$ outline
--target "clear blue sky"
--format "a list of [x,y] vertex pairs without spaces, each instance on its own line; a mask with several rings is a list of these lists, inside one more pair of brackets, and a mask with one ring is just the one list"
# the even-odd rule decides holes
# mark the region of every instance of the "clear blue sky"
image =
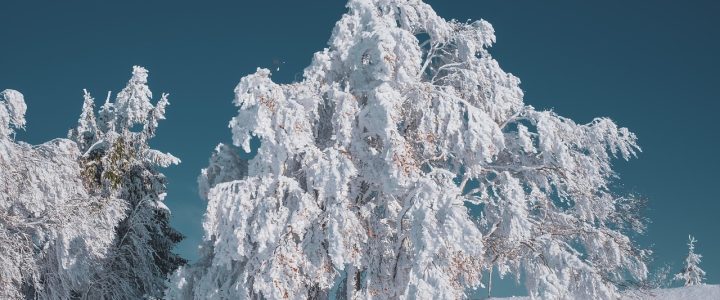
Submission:
[[[495,26],[498,41],[491,51],[503,68],[521,78],[526,102],[538,108],[550,108],[581,123],[598,116],[608,116],[637,133],[643,151],[637,160],[616,163],[625,189],[648,197],[650,205],[647,215],[652,219],[647,235],[640,239],[642,245],[655,249],[655,266],[671,262],[678,270],[685,255],[687,235],[692,232],[698,239],[698,251],[705,255],[703,265],[711,283],[720,283],[720,197],[717,192],[720,166],[718,123],[720,71],[720,1],[641,1],[431,0],[439,15],[460,20],[485,18]],[[277,62],[285,62],[272,78],[285,83],[297,78],[314,53],[325,46],[335,22],[345,10],[343,0],[283,1],[103,1],[34,1],[4,0],[0,5],[0,89],[11,88],[24,92],[29,107],[27,131],[17,137],[32,144],[63,136],[74,126],[82,104],[82,88],[88,88],[101,102],[108,90],[119,91],[129,78],[132,65],[142,65],[150,69],[150,86],[156,95],[169,91],[171,105],[153,143],[157,149],[171,152],[182,159],[184,164],[165,170],[169,181],[168,204],[173,211],[173,225],[189,237],[177,248],[182,255],[192,259],[202,235],[201,220],[206,205],[197,195],[196,178],[216,143],[231,141],[227,123],[236,111],[231,103],[234,88],[240,78],[259,67],[274,67]]]

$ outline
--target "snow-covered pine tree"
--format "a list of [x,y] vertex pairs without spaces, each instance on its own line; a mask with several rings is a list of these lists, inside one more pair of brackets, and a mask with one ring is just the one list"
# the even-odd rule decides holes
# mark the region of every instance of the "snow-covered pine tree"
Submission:
[[83,153],[81,161],[84,183],[90,192],[101,197],[122,199],[127,207],[127,215],[116,227],[116,237],[101,267],[95,270],[94,277],[85,290],[78,291],[76,296],[85,299],[139,299],[145,297],[162,297],[167,275],[186,262],[171,250],[182,238],[181,234],[169,226],[169,210],[163,203],[165,195],[165,176],[158,170],[181,161],[173,156],[150,148],[148,142],[154,136],[159,120],[164,119],[165,109],[169,102],[165,93],[154,107],[151,102],[152,94],[147,85],[148,70],[135,66],[129,83],[117,96],[114,102],[107,100],[100,110],[97,122],[94,117],[93,100],[86,91],[82,115],[76,129],[71,130],[69,137],[77,143]]
[[75,143],[66,139],[57,139],[36,146],[14,141],[11,137],[12,129],[22,128],[25,123],[24,115],[26,107],[22,94],[12,90],[5,90],[0,95],[0,267],[0,299],[68,299],[73,295],[73,291],[85,289],[92,278],[93,272],[101,266],[101,261],[115,237],[115,227],[123,216],[125,209],[124,202],[112,197],[103,198],[89,194],[84,187],[78,160],[80,152]]
[[706,275],[705,271],[700,268],[699,265],[701,261],[702,255],[695,253],[695,243],[697,242],[694,237],[690,234],[688,244],[689,252],[687,257],[685,260],[685,265],[682,271],[674,276],[674,279],[683,282],[685,286],[693,286],[703,284]]
[[482,285],[482,274],[494,268],[502,275],[513,274],[521,278],[532,296],[550,299],[617,299],[619,282],[646,277],[645,252],[636,248],[627,233],[644,229],[641,217],[631,214],[640,202],[632,197],[618,197],[610,190],[614,157],[632,158],[639,149],[634,134],[603,117],[584,124],[524,104],[518,78],[503,71],[487,50],[495,40],[493,28],[487,21],[463,22],[444,20],[420,0],[349,0],[347,13],[337,22],[327,49],[316,53],[301,82],[276,85],[265,68],[243,78],[235,90],[238,115],[230,122],[234,145],[248,152],[253,135],[262,141],[255,157],[248,162],[240,160],[234,146],[220,145],[199,178],[201,190],[209,202],[204,222],[205,235],[199,263],[176,272],[167,296],[172,299],[322,298],[355,299],[459,299],[469,290]]
[[99,133],[98,132],[97,123],[94,110],[95,108],[94,100],[88,91],[84,89],[84,100],[80,118],[79,118],[77,127],[71,130],[68,135],[69,139],[77,142],[79,148],[86,149],[90,147],[96,141],[96,137]]

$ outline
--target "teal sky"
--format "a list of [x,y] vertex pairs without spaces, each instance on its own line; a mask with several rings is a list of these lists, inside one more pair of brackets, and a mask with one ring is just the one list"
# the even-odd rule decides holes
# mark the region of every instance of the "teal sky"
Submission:
[[[720,1],[641,1],[429,0],[440,16],[462,20],[484,18],[494,25],[498,39],[491,52],[505,70],[521,78],[526,104],[553,110],[584,124],[596,116],[607,116],[636,133],[643,151],[636,160],[615,163],[625,189],[649,198],[648,215],[652,220],[647,234],[639,239],[641,245],[655,249],[655,266],[670,264],[678,271],[685,256],[688,233],[696,236],[709,283],[720,283],[720,198],[717,191],[720,166],[718,123],[720,76]],[[158,97],[162,91],[170,93],[170,107],[153,143],[154,148],[176,154],[184,163],[165,170],[169,183],[167,203],[173,211],[173,225],[188,236],[177,251],[192,260],[202,236],[201,221],[206,205],[197,195],[196,178],[217,142],[229,143],[231,138],[227,123],[236,111],[232,104],[233,90],[241,77],[254,71],[256,67],[281,68],[272,75],[277,82],[290,82],[298,78],[314,52],[324,48],[335,22],[345,10],[343,0],[283,1],[139,1],[34,1],[4,0],[0,7],[0,89],[13,88],[23,92],[28,103],[27,128],[17,138],[35,144],[66,135],[68,129],[74,127],[82,105],[82,88],[87,88],[101,102],[108,90],[119,91],[128,81],[133,64],[150,69],[150,87]]]

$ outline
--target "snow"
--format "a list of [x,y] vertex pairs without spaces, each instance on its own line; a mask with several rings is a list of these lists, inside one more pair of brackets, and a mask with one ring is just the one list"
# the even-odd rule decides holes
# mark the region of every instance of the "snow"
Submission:
[[687,300],[691,299],[706,300],[720,300],[720,285],[695,285],[697,286],[692,286],[676,288],[660,289],[656,289],[643,293],[628,293],[622,298],[628,300],[635,299],[650,300],[654,299],[665,300]]
[[[656,289],[645,291],[634,291],[624,292],[621,299],[628,300],[692,300],[716,300],[720,299],[720,285],[698,285],[694,286],[674,288]],[[503,300],[507,299],[518,300],[528,300],[532,298],[528,297],[507,297],[505,298],[490,298],[492,299]]]
[[[91,193],[85,188],[81,169],[77,161],[81,153],[76,144],[68,139],[57,139],[35,146],[13,140],[5,130],[0,137],[0,219],[0,299],[19,299],[30,286],[37,297],[43,299],[68,298],[70,291],[84,289],[92,279],[94,270],[101,269],[101,263],[114,239],[115,227],[125,215],[125,203],[114,197],[100,197]],[[20,92],[7,90],[0,93],[0,121],[6,122],[9,114],[11,123],[17,128],[24,123],[25,103]]]
[[154,108],[148,99],[152,98],[152,94],[147,86],[148,70],[142,67],[136,66],[133,69],[132,77],[126,87],[118,93],[117,99],[115,105],[117,116],[120,117],[119,124],[121,126],[133,127],[134,124],[146,122],[149,112]]
[[10,135],[13,131],[11,126],[17,129],[23,129],[25,124],[25,118],[24,118],[27,107],[25,103],[23,95],[19,92],[15,90],[8,89],[0,92],[0,100],[2,105],[0,105],[0,135]]

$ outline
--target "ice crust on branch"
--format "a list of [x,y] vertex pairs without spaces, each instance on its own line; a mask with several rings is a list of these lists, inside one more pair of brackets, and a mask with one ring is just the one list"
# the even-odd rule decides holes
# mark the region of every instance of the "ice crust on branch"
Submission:
[[[220,145],[199,179],[201,190],[208,200],[200,262],[182,269],[173,276],[167,297],[174,299],[320,298],[357,299],[456,299],[468,296],[468,290],[482,286],[483,275],[490,270],[521,276],[531,296],[546,299],[617,298],[621,283],[646,277],[645,252],[635,247],[628,233],[643,230],[643,219],[636,214],[642,201],[613,193],[610,184],[615,175],[610,164],[615,157],[629,159],[639,151],[635,135],[604,117],[584,124],[524,104],[518,78],[502,70],[487,50],[496,41],[493,27],[486,21],[461,22],[440,18],[429,5],[416,0],[350,0],[348,10],[336,24],[327,48],[315,54],[300,83],[275,84],[267,68],[242,78],[235,91],[238,114],[230,122],[234,145],[249,153],[253,137],[261,139],[257,155],[247,163],[235,158],[233,146]],[[468,206],[481,210],[481,215],[469,213]]]

